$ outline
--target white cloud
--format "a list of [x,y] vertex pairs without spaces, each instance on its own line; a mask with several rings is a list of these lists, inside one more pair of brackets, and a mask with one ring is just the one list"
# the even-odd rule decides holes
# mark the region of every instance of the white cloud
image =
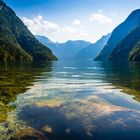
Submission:
[[81,21],[77,19],[75,19],[72,24],[75,25],[80,25],[81,23]]
[[40,34],[44,35],[51,34],[58,32],[59,32],[60,28],[58,24],[45,20],[44,19],[41,15],[37,15],[39,16],[32,18],[34,19],[30,19],[26,17],[23,17],[22,19],[25,24],[33,34]]
[[[77,39],[81,39],[88,38],[89,34],[84,31],[82,27],[82,26],[72,26],[72,25],[68,26],[69,25],[65,26],[66,25],[62,26],[61,26],[56,23],[54,23],[44,19],[41,15],[38,15],[38,16],[31,18],[29,18],[25,17],[21,18],[24,23],[34,35],[43,35],[48,37],[53,40],[57,41],[60,41],[60,38],[61,36],[61,39],[67,39],[65,40],[74,39],[72,40]],[[75,20],[74,19],[73,24],[74,25],[79,25],[81,24],[80,20]],[[56,40],[56,38],[59,38],[59,39]]]
[[93,13],[90,17],[89,19],[92,23],[92,21],[96,21],[101,24],[111,24],[115,22],[110,18],[111,17],[105,16],[102,12],[104,11],[99,10],[101,11],[96,12],[98,13]]

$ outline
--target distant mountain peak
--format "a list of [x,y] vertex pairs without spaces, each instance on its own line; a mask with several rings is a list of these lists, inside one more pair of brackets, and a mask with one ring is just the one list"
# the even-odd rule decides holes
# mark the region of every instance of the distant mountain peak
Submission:
[[76,57],[78,59],[94,59],[100,52],[104,47],[109,39],[111,34],[110,33],[108,34],[103,36],[93,44],[88,45],[86,48],[81,49],[78,53]]
[[50,41],[47,37],[37,36],[35,37],[41,42],[49,47],[58,58],[59,59],[63,60],[68,59],[74,59],[76,55],[81,49],[85,48],[92,43],[82,40],[68,40],[67,42],[63,43],[57,43]]

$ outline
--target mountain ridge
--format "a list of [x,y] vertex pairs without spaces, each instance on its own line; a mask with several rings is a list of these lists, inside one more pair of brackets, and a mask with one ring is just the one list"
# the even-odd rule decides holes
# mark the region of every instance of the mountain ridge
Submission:
[[76,58],[79,59],[93,59],[99,54],[106,44],[108,40],[109,39],[111,34],[110,33],[108,34],[103,36],[93,44],[92,44],[85,48],[80,50],[77,55]]
[[119,44],[113,51],[108,60],[111,61],[129,61],[129,59],[130,53],[132,55],[131,51],[133,50],[133,47],[134,49],[138,41],[140,41],[140,24],[139,26],[127,35]]
[[[43,44],[48,46],[58,58],[58,59],[62,60],[75,59],[76,54],[82,49],[86,47],[91,44],[90,42],[82,40],[69,40],[63,43],[53,42],[51,41],[51,43],[49,42],[48,44],[47,40],[49,40],[51,39],[48,39],[46,36],[46,42],[45,40],[42,41],[42,39],[36,35],[36,38],[43,43]],[[44,36],[42,37],[44,38]]]
[[138,21],[140,17],[139,14],[140,16],[139,12],[140,14],[140,9],[138,9],[134,11],[126,18],[126,20],[119,25],[114,29],[110,38],[108,42],[107,43],[107,44],[101,52],[95,59],[95,60],[106,61],[109,57],[113,51],[113,48],[114,50],[117,46],[128,34],[129,33],[138,25],[136,24],[140,24],[136,21]]

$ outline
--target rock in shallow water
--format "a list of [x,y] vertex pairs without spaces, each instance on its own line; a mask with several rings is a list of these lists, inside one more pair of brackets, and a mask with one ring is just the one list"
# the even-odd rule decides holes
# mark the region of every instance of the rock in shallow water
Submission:
[[23,130],[22,130],[18,133],[12,138],[9,140],[48,140],[50,139],[46,138],[44,134],[38,131],[33,128],[27,128]]
[[51,133],[49,134],[53,133],[53,132],[52,128],[47,125],[43,127],[42,130],[47,133]]

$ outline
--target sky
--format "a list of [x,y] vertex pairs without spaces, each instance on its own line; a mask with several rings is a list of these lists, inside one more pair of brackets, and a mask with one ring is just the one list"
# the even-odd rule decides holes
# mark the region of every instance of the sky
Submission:
[[68,40],[83,40],[93,42],[93,43],[103,36],[114,31],[112,30],[127,18],[127,17],[132,11],[140,8],[140,0],[4,0],[8,6],[10,6],[22,20],[31,32],[35,35],[42,35],[47,37],[55,42],[65,42]]

